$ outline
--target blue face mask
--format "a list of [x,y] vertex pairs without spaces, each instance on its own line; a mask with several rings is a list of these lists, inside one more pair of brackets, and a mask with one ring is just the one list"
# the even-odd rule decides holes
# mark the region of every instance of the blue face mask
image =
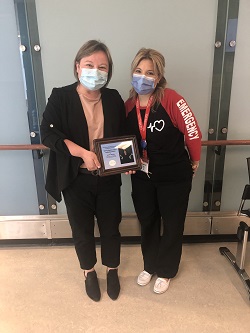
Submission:
[[150,77],[146,77],[145,75],[133,74],[132,82],[131,83],[136,92],[140,95],[145,95],[150,93],[154,91],[155,87],[155,79]]
[[108,73],[104,71],[101,71],[97,69],[93,69],[83,68],[81,70],[81,75],[79,78],[80,83],[85,87],[90,90],[97,90],[101,88],[106,84],[108,76]]

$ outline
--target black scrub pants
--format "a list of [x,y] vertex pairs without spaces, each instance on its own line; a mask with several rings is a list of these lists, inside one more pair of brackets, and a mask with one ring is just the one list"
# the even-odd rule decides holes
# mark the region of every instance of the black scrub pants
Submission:
[[[172,278],[177,274],[181,257],[184,225],[188,203],[192,180],[192,174],[190,171],[188,177],[179,182],[161,181],[155,181],[143,174],[140,170],[138,174],[132,175],[132,196],[136,212],[141,226],[141,246],[144,263],[144,270],[151,274],[156,273],[159,277],[168,278]],[[161,219],[163,222],[163,228],[161,236]]]
[[120,265],[120,254],[121,238],[119,230],[119,226],[121,219],[120,178],[116,176],[109,176],[101,177],[88,174],[79,174],[75,181],[69,187],[63,191],[63,193],[76,251],[80,264],[81,268],[87,270],[93,268],[97,261],[96,254],[96,249],[94,233],[94,216],[96,218],[100,234],[101,246],[101,252],[102,264],[108,267],[114,268]]

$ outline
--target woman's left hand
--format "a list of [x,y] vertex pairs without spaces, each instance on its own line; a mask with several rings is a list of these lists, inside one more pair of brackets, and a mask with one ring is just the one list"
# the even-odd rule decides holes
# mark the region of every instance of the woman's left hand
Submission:
[[125,175],[129,175],[134,174],[137,172],[134,170],[130,170],[126,172],[125,171]]
[[193,176],[194,176],[199,166],[199,161],[191,161],[191,165],[193,170]]

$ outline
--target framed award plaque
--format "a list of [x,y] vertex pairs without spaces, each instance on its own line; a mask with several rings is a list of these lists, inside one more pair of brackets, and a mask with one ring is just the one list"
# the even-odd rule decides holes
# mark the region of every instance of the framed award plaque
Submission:
[[98,171],[99,176],[104,176],[114,174],[122,173],[126,172],[130,170],[137,170],[141,169],[141,161],[138,148],[136,137],[133,135],[129,136],[125,136],[100,139],[96,139],[93,141],[94,147],[95,152],[100,163],[101,163],[101,167]]

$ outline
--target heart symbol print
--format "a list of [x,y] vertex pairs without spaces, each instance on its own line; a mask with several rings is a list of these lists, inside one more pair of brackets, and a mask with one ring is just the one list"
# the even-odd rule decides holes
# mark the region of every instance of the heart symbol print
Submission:
[[152,133],[154,129],[154,127],[157,131],[161,131],[164,127],[165,123],[164,120],[157,120],[152,124],[151,122],[150,124],[147,128],[151,130]]
[[[161,131],[164,127],[165,123],[164,120],[158,120],[160,121],[156,121],[154,122],[154,126],[157,131]],[[161,124],[163,125],[160,125]]]

